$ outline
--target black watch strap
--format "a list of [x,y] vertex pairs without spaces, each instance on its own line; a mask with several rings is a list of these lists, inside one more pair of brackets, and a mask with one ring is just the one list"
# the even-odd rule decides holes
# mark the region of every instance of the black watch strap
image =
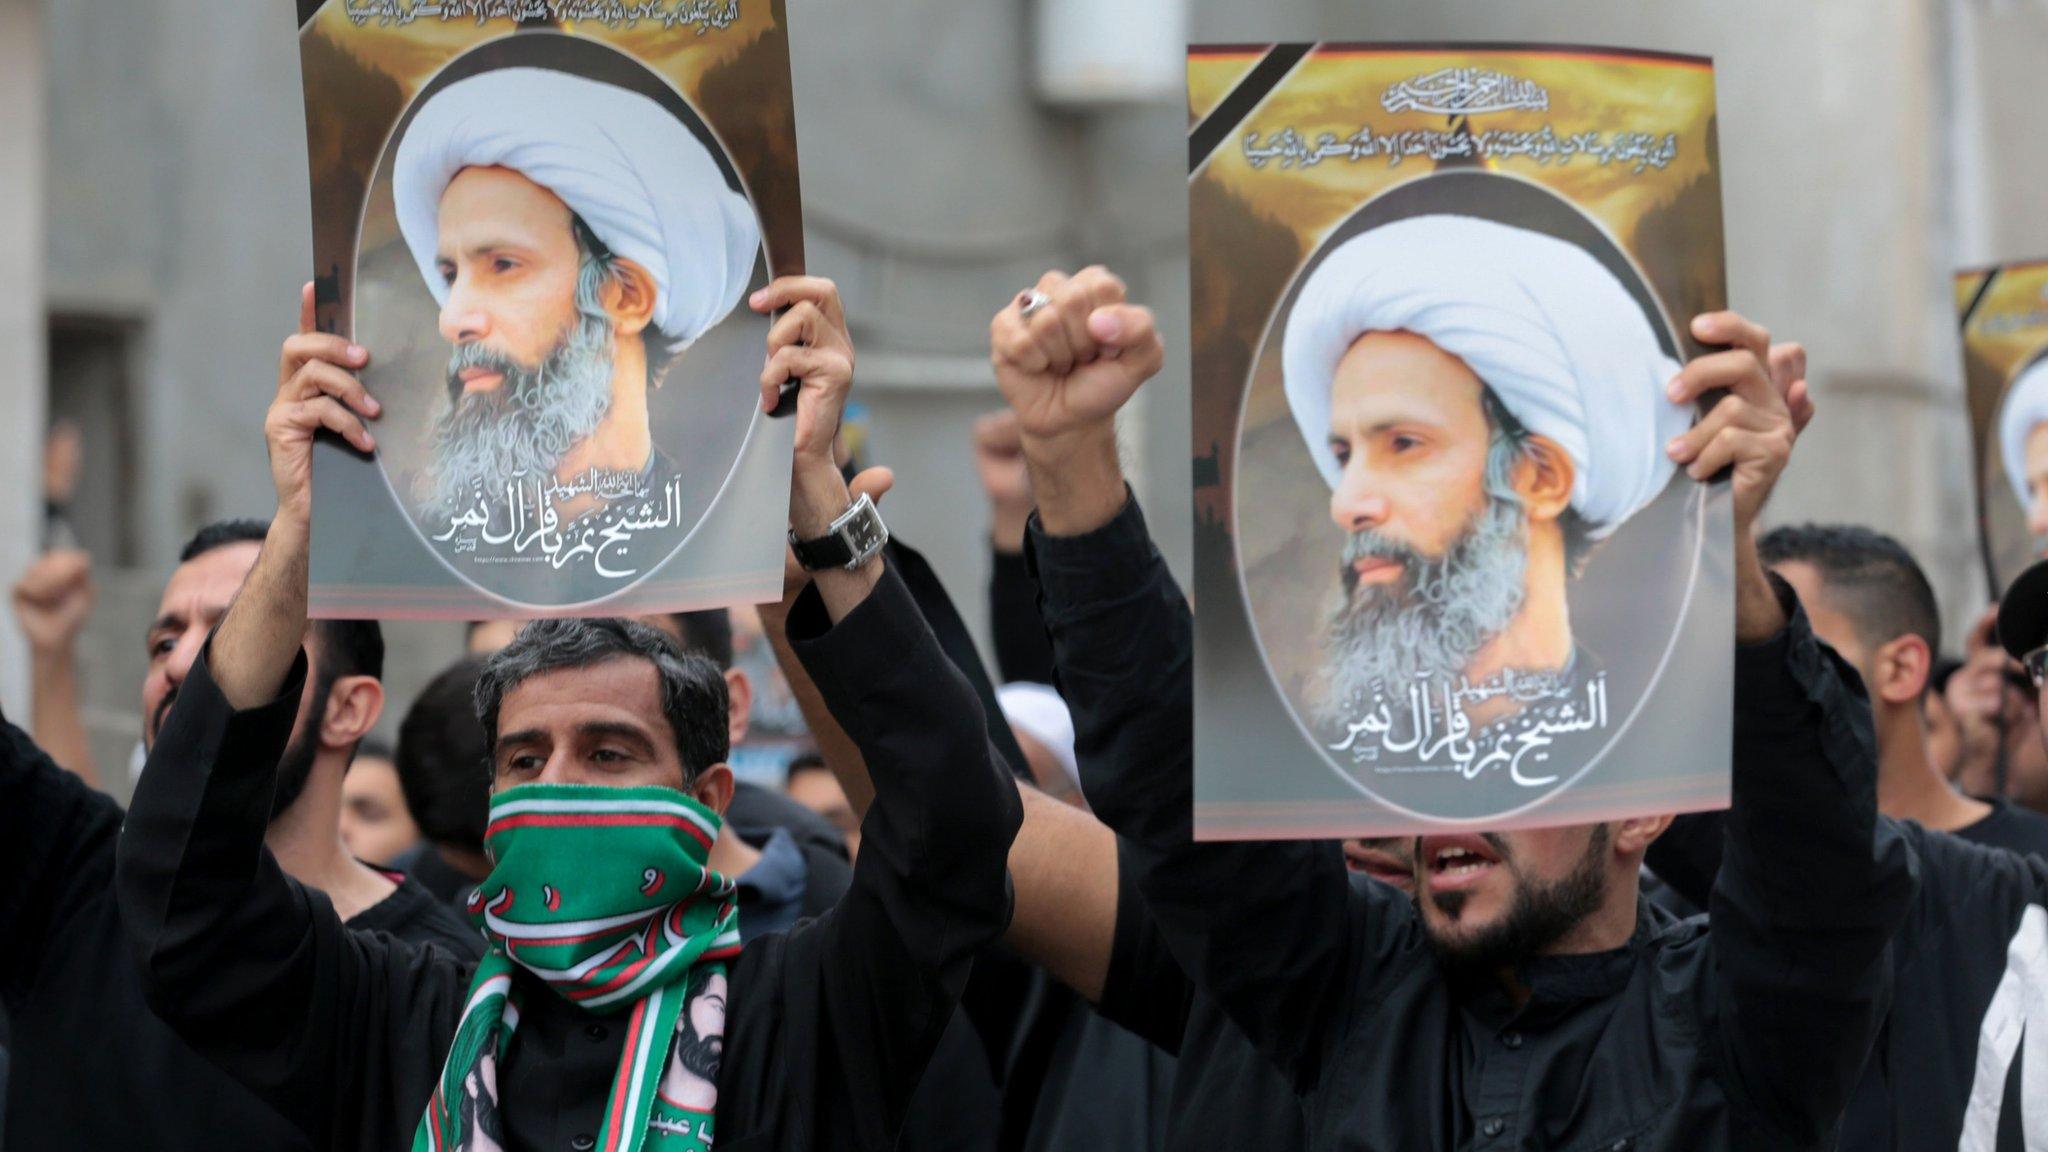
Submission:
[[800,540],[791,531],[790,544],[799,565],[807,571],[856,567],[878,553],[887,542],[889,534],[872,500],[864,493],[844,512],[832,522],[825,535],[807,540]]

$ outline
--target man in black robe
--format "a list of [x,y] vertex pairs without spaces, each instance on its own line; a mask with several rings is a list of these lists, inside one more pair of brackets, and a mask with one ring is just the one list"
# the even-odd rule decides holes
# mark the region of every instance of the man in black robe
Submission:
[[[324,1148],[403,1148],[422,1128],[462,1018],[472,967],[436,952],[344,937],[327,902],[288,880],[256,843],[249,798],[267,791],[279,753],[279,699],[303,676],[303,664],[273,638],[305,614],[309,455],[315,429],[327,427],[362,449],[377,408],[354,376],[346,344],[305,326],[286,343],[284,381],[267,426],[280,510],[249,585],[211,639],[145,773],[122,843],[119,889],[150,997],[186,1037],[255,1089]],[[820,571],[790,619],[792,638],[843,724],[877,766],[877,817],[848,895],[829,913],[732,953],[715,1111],[719,1149],[893,1148],[907,1102],[956,1003],[974,953],[1001,934],[1010,912],[1004,860],[1018,821],[1014,790],[990,751],[979,706],[886,563],[872,559],[856,568]],[[535,631],[611,636],[604,659],[509,683],[485,712],[497,779],[669,788],[716,812],[730,799],[723,680],[640,625],[597,621]],[[572,1003],[553,981],[516,965],[509,981],[520,1019],[491,1073],[506,1148],[595,1147],[632,1027]],[[763,393],[771,403],[782,380],[800,377],[790,528],[815,537],[850,501],[829,449],[851,375],[851,350],[835,289],[825,280],[783,279],[753,299],[758,310],[789,309],[773,330]],[[665,686],[677,676],[699,685],[686,708]],[[554,740],[545,755],[534,751],[535,732]],[[601,692],[616,679],[632,693]]]

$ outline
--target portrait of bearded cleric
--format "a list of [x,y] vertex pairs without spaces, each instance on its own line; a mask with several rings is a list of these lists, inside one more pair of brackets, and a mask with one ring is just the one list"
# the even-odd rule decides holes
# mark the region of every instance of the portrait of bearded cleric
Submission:
[[2033,556],[2048,555],[2048,351],[2026,360],[2012,378],[1998,405],[1996,431],[1999,451],[1996,460],[2024,516],[2025,529]]
[[[1664,396],[1680,365],[1666,319],[1617,246],[1594,254],[1599,231],[1556,198],[1499,177],[1461,176],[1468,195],[1434,209],[1417,193],[1401,211],[1364,210],[1310,256],[1272,322],[1243,419],[1235,503],[1242,583],[1266,667],[1304,732],[1338,770],[1398,807],[1466,815],[1454,795],[1482,778],[1512,782],[1503,794],[1532,796],[1559,785],[1615,737],[1668,654],[1684,614],[1698,543],[1697,500],[1664,451],[1695,415]],[[1485,192],[1512,183],[1511,204],[1547,200],[1533,222],[1491,207]],[[1654,506],[1653,521],[1610,556],[1615,536]]]
[[[372,189],[356,286],[356,331],[376,357],[365,380],[391,413],[380,430],[379,462],[394,495],[431,551],[470,583],[512,602],[544,605],[595,602],[649,574],[678,549],[723,490],[748,437],[756,406],[747,384],[759,371],[761,333],[743,299],[766,279],[760,221],[731,161],[688,103],[634,61],[600,48],[580,45],[581,72],[529,63],[450,69],[419,94],[395,133]],[[514,37],[533,56],[538,43],[567,37]],[[383,212],[389,212],[389,242],[375,243]]]
[[661,1101],[672,1108],[696,1116],[708,1116],[716,1106],[717,1080],[723,1050],[728,982],[723,970],[707,969],[693,972],[684,1005],[676,1026],[670,1060],[657,1091]]

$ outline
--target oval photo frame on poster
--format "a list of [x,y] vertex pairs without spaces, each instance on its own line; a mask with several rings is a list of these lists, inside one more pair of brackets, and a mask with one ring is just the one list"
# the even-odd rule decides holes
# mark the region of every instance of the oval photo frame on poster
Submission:
[[[768,281],[759,208],[724,144],[689,100],[649,67],[608,44],[552,32],[518,31],[476,45],[446,64],[411,100],[385,143],[372,176],[356,235],[352,332],[375,356],[363,379],[386,409],[377,426],[379,474],[421,546],[467,586],[511,608],[557,611],[601,604],[653,576],[686,545],[730,483],[761,418],[756,385],[768,321],[745,307],[745,297]],[[707,195],[736,196],[752,217],[752,263],[722,316],[679,346],[663,370],[658,340],[644,358],[646,465],[643,469],[597,467],[563,478],[528,467],[508,475],[512,457],[564,460],[586,442],[600,373],[609,392],[597,419],[616,414],[630,444],[633,366],[615,338],[575,340],[595,314],[572,297],[539,310],[567,317],[547,357],[533,364],[518,356],[457,368],[462,343],[488,343],[445,314],[399,226],[393,188],[396,159],[422,108],[453,84],[509,69],[538,69],[649,99],[684,129],[709,158],[718,182]],[[489,414],[479,404],[466,423],[456,412],[471,390],[458,371],[491,378],[493,367],[506,403]],[[458,500],[440,500],[441,471],[452,458],[480,479]],[[467,492],[496,491],[509,478],[522,499],[506,499],[503,509],[469,505]],[[604,241],[572,211],[578,250],[586,260]],[[491,422],[514,409],[531,418],[522,423]],[[520,343],[544,346],[529,327]],[[506,382],[522,368],[523,389]],[[518,509],[530,491],[531,509]]]
[[[1348,241],[1388,224],[1423,216],[1466,216],[1508,225],[1571,244],[1613,276],[1645,318],[1663,356],[1682,363],[1684,344],[1645,275],[1615,238],[1574,204],[1541,185],[1498,172],[1441,171],[1398,185],[1364,203],[1324,237],[1295,272],[1263,330],[1237,410],[1231,528],[1236,584],[1266,676],[1302,736],[1325,764],[1352,788],[1401,815],[1447,826],[1483,825],[1526,813],[1576,785],[1602,761],[1651,698],[1673,655],[1699,578],[1706,528],[1706,489],[1677,470],[1656,495],[1564,575],[1570,604],[1600,604],[1600,610],[1571,613],[1573,707],[1585,719],[1597,708],[1607,713],[1604,727],[1561,738],[1525,766],[1541,786],[1496,786],[1463,772],[1343,758],[1347,735],[1355,748],[1359,725],[1334,725],[1316,699],[1316,680],[1327,673],[1324,649],[1329,623],[1351,593],[1343,574],[1345,534],[1328,512],[1332,490],[1306,443],[1278,397],[1282,337],[1304,286],[1324,260]],[[1494,732],[1490,726],[1466,733],[1424,732],[1420,722],[1402,740],[1454,740]],[[1514,744],[1512,716],[1502,722],[1502,748]],[[1643,619],[1662,619],[1666,625],[1645,630]]]

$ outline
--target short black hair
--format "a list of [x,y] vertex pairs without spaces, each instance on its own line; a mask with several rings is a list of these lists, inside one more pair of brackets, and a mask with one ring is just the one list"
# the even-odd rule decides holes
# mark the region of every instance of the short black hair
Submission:
[[822,755],[816,751],[803,751],[792,757],[787,766],[785,776],[785,787],[806,772],[829,770],[829,766]]
[[589,667],[619,659],[642,659],[652,664],[659,678],[663,710],[671,728],[687,785],[707,767],[724,762],[729,755],[728,696],[723,672],[708,657],[685,650],[666,634],[640,622],[622,618],[537,619],[523,627],[512,642],[486,661],[475,688],[475,709],[484,730],[487,749],[496,746],[499,710],[507,693],[531,676],[559,670]]
[[202,526],[185,544],[179,554],[178,563],[187,563],[209,552],[237,543],[262,543],[268,535],[269,521],[250,518],[233,518],[215,521]]
[[1941,650],[1941,626],[1938,602],[1924,571],[1903,544],[1889,535],[1858,525],[1808,523],[1777,528],[1759,538],[1757,545],[1760,558],[1767,567],[1796,562],[1810,564],[1819,572],[1832,606],[1848,617],[1865,647],[1874,648],[1905,635],[1918,635],[1935,654]]
[[685,650],[704,656],[722,671],[731,669],[734,661],[734,643],[730,612],[723,607],[671,614]]
[[490,748],[476,710],[475,695],[485,660],[470,656],[441,671],[416,697],[400,724],[397,751],[393,758],[406,803],[425,838],[433,843],[479,852],[483,849],[489,806]]
[[[330,688],[335,681],[344,676],[367,676],[381,680],[386,652],[379,625],[372,620],[314,620],[313,631],[319,640],[314,671],[315,683]],[[181,548],[178,562],[183,565],[220,548],[242,543],[263,543],[270,526],[268,521],[251,518],[231,518],[211,522],[201,527]]]

